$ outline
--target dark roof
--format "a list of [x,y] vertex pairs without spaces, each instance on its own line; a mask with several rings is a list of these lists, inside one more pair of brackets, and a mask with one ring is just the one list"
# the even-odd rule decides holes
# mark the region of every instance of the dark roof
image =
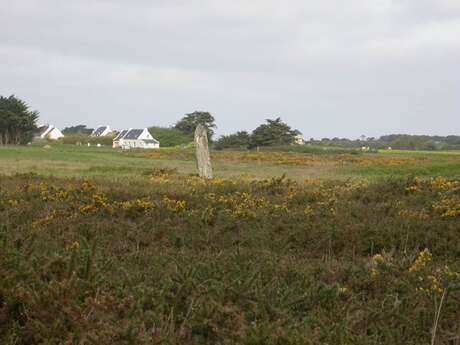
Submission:
[[38,129],[39,135],[41,135],[45,133],[48,129],[51,126],[47,125],[43,125],[45,126],[40,126]]
[[95,136],[99,136],[105,131],[107,127],[106,126],[102,126],[100,127],[99,127],[93,131],[92,135]]
[[143,130],[144,129],[130,129],[123,138],[124,139],[130,140],[134,140],[138,139],[138,137],[142,134]]
[[143,142],[148,143],[158,143],[158,141],[154,139],[142,139]]
[[122,139],[124,135],[129,131],[127,130],[122,130],[122,131],[118,133],[118,134],[114,139],[114,140],[118,140]]

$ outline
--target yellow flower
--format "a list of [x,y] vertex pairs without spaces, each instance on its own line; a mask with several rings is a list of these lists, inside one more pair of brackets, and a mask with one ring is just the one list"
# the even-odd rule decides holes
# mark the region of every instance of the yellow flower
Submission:
[[430,288],[432,292],[442,293],[443,291],[443,290],[440,286],[439,280],[434,276],[431,275],[427,277],[430,282]]
[[339,287],[338,291],[342,294],[344,294],[348,292],[350,290],[346,287]]
[[92,204],[88,205],[84,205],[79,208],[80,213],[84,214],[88,214],[93,212],[97,210],[96,205]]
[[377,268],[373,267],[370,270],[370,274],[372,278],[376,278],[378,276],[379,272]]
[[413,264],[409,269],[409,272],[416,272],[420,270],[426,266],[432,259],[432,255],[429,251],[428,249],[425,249],[421,252],[420,252],[417,258]]
[[151,209],[154,208],[154,203],[146,198],[143,199],[137,199],[126,201],[119,203],[123,209],[123,210],[128,211],[135,210],[139,211],[143,211],[143,212]]
[[80,245],[78,241],[74,241],[76,242],[73,242],[69,248],[69,250],[78,250],[80,247]]
[[447,190],[452,189],[459,187],[459,185],[458,181],[450,181],[443,177],[439,176],[437,177],[431,181],[431,186],[434,188]]
[[187,204],[185,200],[177,200],[171,199],[166,196],[164,196],[162,201],[164,205],[165,205],[167,209],[173,212],[177,212],[177,213],[182,211],[185,210]]
[[417,185],[413,185],[408,187],[407,186],[406,191],[410,193],[421,192],[421,188]]
[[384,262],[384,258],[381,254],[377,254],[373,256],[372,259],[374,262],[379,263]]

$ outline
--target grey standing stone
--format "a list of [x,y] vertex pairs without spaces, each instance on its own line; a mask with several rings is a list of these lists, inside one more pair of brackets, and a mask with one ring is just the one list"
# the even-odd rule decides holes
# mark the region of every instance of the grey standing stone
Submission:
[[208,145],[207,130],[203,125],[199,124],[196,128],[195,133],[195,137],[196,155],[198,172],[200,177],[205,177],[211,180],[213,176],[211,163]]

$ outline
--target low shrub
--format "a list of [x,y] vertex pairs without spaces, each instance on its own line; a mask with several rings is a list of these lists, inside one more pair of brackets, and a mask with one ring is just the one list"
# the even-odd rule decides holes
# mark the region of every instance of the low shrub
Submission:
[[[154,170],[144,176],[144,181],[121,184],[110,181],[46,178],[31,174],[0,178],[0,344],[292,344],[429,344],[436,328],[435,340],[437,344],[456,343],[460,313],[459,274],[460,180],[442,178],[423,180],[415,178],[393,179],[378,183],[317,181],[300,184],[283,177],[251,182],[183,176],[171,170]],[[437,327],[433,320],[440,314]]]

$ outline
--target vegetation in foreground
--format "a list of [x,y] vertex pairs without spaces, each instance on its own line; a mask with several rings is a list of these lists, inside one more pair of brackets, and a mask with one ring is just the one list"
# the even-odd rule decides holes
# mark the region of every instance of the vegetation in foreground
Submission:
[[123,185],[106,181],[48,178],[31,175],[3,176],[0,181],[0,295],[0,344],[371,344],[456,344],[460,336],[459,256],[460,252],[460,181],[453,179],[392,179],[379,183],[310,181],[300,184],[282,177],[263,181],[206,180],[179,175],[173,170],[153,170],[140,181],[129,180]]

